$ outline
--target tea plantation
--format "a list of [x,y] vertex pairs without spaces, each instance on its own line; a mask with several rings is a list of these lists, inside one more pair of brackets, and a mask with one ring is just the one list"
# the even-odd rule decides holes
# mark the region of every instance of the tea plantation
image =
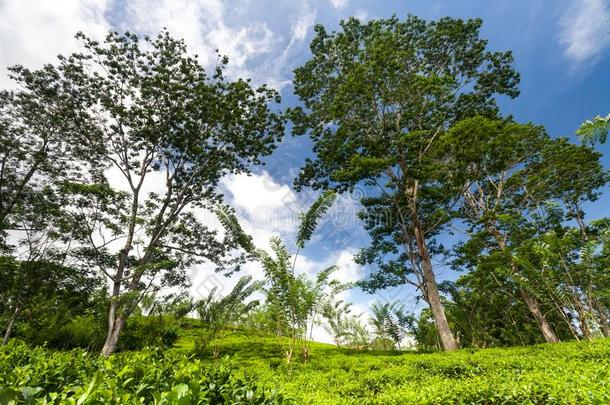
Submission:
[[206,355],[197,357],[191,354],[196,330],[182,330],[180,338],[174,348],[164,351],[156,349],[119,353],[107,359],[81,350],[55,351],[43,348],[30,348],[16,340],[0,350],[0,404],[49,404],[53,403],[86,404],[114,403],[197,404],[229,403],[248,404],[294,403],[329,404],[405,404],[416,403],[553,404],[610,404],[610,340],[602,339],[591,342],[575,342],[525,347],[489,349],[476,351],[462,350],[455,353],[378,352],[359,352],[323,344],[313,344],[310,362],[304,363],[298,358],[288,365],[282,357],[280,341],[272,337],[254,337],[235,333],[214,343],[222,358],[216,359]]

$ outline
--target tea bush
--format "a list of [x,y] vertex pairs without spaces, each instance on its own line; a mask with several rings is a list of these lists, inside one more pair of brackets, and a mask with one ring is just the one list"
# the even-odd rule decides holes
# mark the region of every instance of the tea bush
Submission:
[[61,352],[39,347],[32,349],[16,340],[7,346],[0,348],[0,404],[138,404],[142,403],[165,404],[218,404],[222,403],[241,404],[278,404],[291,402],[277,392],[262,389],[247,379],[234,377],[232,364],[227,360],[211,363],[205,363],[181,353],[150,350],[117,354],[107,359],[78,349]]
[[238,331],[214,342],[224,359],[214,361],[212,351],[197,357],[191,355],[199,329],[179,329],[181,337],[174,348],[166,350],[156,349],[120,353],[106,359],[82,350],[56,351],[38,347],[32,349],[16,340],[0,351],[0,404],[19,403],[78,403],[83,404],[112,403],[116,404],[151,403],[155,404],[226,403],[259,404],[282,403],[329,404],[610,404],[610,339],[602,339],[591,342],[574,342],[524,347],[464,350],[453,353],[428,353],[385,351],[355,351],[319,343],[312,343],[310,360],[306,363],[298,358],[287,364],[281,351],[282,346],[276,338],[245,335]]
[[610,339],[601,339],[590,342],[573,342],[522,347],[475,350],[463,350],[453,353],[430,353],[379,351],[358,352],[322,344],[314,344],[309,363],[297,362],[289,364],[281,360],[281,352],[274,338],[257,338],[235,335],[218,342],[220,354],[229,354],[240,366],[238,372],[254,377],[259,385],[278,389],[299,403],[318,404],[470,404],[610,404]]
[[172,346],[178,338],[178,334],[179,328],[176,320],[171,317],[162,317],[154,316],[150,317],[138,316],[133,316],[128,319],[121,337],[119,341],[119,350],[139,350],[149,346],[168,348]]

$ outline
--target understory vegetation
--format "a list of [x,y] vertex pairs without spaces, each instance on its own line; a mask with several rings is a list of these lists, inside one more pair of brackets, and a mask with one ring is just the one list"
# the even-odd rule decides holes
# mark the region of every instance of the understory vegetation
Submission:
[[282,344],[273,337],[261,337],[241,332],[231,332],[213,343],[222,356],[214,361],[212,349],[194,356],[195,343],[202,331],[196,328],[183,330],[175,348],[168,350],[148,349],[136,352],[123,352],[107,360],[82,350],[56,351],[40,347],[33,349],[16,341],[0,349],[0,402],[5,403],[113,403],[119,404],[144,403],[232,403],[265,404],[299,403],[332,404],[405,404],[410,403],[433,404],[466,403],[502,404],[511,403],[589,403],[604,404],[610,402],[610,341],[605,339],[592,342],[545,344],[526,347],[464,350],[454,353],[419,353],[399,351],[358,351],[312,342],[309,362],[285,362]]

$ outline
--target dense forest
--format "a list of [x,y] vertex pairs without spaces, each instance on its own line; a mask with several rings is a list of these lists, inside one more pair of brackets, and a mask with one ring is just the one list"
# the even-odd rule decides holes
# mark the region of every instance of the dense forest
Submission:
[[[405,19],[345,20],[335,32],[316,25],[309,61],[294,70],[293,90],[299,104],[286,109],[275,89],[225,74],[230,60],[218,54],[216,68],[208,71],[180,40],[163,30],[156,38],[110,32],[102,42],[77,33],[82,49],[34,70],[17,64],[8,70],[14,86],[0,92],[0,326],[4,336],[0,353],[0,403],[291,403],[309,378],[325,383],[308,366],[352,372],[362,358],[362,373],[391,370],[364,385],[327,395],[318,390],[303,388],[316,402],[327,403],[349,397],[355,404],[384,392],[381,402],[481,402],[490,403],[604,402],[610,399],[608,369],[610,326],[610,218],[587,217],[610,178],[601,160],[610,127],[610,115],[585,121],[572,137],[558,137],[536,123],[520,122],[500,110],[498,99],[519,97],[519,76],[510,51],[491,51],[480,34],[482,21],[445,18],[430,22],[411,15]],[[286,136],[310,137],[314,151],[294,180],[295,191],[314,190],[318,197],[298,218],[295,241],[274,237],[268,249],[257,246],[241,225],[235,208],[226,204],[219,184],[224,176],[256,172]],[[358,221],[371,238],[353,259],[372,271],[354,284],[336,278],[337,266],[319,269],[314,276],[298,270],[297,259],[339,197],[359,188]],[[363,318],[341,294],[355,288],[371,294],[403,284],[412,287],[426,308],[413,314],[402,301],[378,301]],[[232,291],[197,297],[188,295],[189,271],[204,263],[236,281]],[[423,380],[445,377],[436,388],[389,393],[382,387],[408,383],[394,378],[403,372]],[[519,389],[502,373],[525,362],[539,362]],[[479,373],[488,378],[453,391],[443,383]],[[323,328],[333,337],[335,348],[312,341],[315,328]],[[441,281],[437,268],[441,262],[460,273],[456,281]],[[532,388],[546,369],[555,371],[555,386]],[[259,281],[241,271],[245,263],[256,263],[266,276]],[[536,345],[549,342],[548,353],[501,347]],[[565,385],[573,372],[590,376],[577,388]],[[337,375],[337,386],[349,386],[360,377]],[[259,369],[277,377],[247,379]],[[245,356],[246,351],[261,352],[261,364]],[[562,368],[553,359],[572,361],[572,368]],[[248,365],[236,372],[232,357]],[[206,222],[211,214],[219,226]],[[457,353],[418,353],[462,350]]]

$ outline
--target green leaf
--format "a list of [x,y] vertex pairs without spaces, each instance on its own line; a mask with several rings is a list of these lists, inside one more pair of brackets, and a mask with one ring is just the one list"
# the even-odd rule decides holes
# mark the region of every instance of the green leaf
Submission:
[[296,243],[298,247],[303,248],[306,242],[310,240],[321,217],[330,209],[336,198],[336,193],[332,191],[325,191],[319,196],[306,213],[300,215],[301,222],[297,234]]

